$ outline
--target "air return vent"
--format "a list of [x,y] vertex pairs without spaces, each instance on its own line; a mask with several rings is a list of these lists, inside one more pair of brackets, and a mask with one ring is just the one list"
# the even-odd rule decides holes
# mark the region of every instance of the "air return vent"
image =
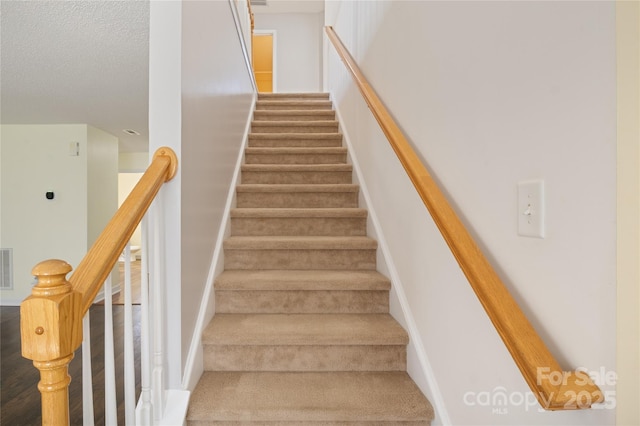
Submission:
[[252,6],[267,6],[267,0],[250,0],[251,7]]
[[13,264],[12,259],[13,249],[0,249],[0,289],[5,290],[13,290],[13,272],[12,268]]

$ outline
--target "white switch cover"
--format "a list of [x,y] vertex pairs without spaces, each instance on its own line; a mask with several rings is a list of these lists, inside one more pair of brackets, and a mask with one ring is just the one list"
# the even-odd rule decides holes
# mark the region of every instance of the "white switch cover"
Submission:
[[79,142],[70,142],[69,145],[69,155],[72,156],[79,156]]
[[545,234],[545,229],[544,184],[542,180],[518,181],[518,234],[524,236],[531,237],[544,238]]

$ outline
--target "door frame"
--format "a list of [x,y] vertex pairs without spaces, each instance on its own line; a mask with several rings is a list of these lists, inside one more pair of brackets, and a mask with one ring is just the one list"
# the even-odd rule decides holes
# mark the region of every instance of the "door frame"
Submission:
[[272,92],[275,93],[277,92],[277,37],[277,31],[275,30],[254,29],[253,34],[257,36],[262,35],[272,35],[273,44],[272,53]]

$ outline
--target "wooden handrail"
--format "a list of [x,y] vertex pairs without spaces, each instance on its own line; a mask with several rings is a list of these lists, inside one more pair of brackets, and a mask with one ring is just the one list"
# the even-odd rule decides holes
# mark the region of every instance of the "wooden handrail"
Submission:
[[392,147],[450,249],[526,381],[543,408],[550,410],[560,410],[590,408],[592,403],[604,402],[603,393],[583,371],[563,371],[493,268],[481,251],[385,107],[369,84],[356,63],[331,26],[324,29],[340,57],[350,72],[361,93]]
[[33,361],[35,367],[40,370],[41,380],[38,385],[42,398],[42,425],[62,425],[69,424],[68,386],[71,379],[68,374],[68,365],[82,341],[82,320],[133,233],[163,184],[175,176],[178,163],[176,154],[170,148],[164,147],[157,150],[150,165],[125,201],[115,214],[78,266],[75,273],[67,281],[66,276],[73,269],[67,262],[60,260],[47,260],[33,267],[32,274],[38,278],[31,294],[20,305],[22,350],[22,356]]
[[173,178],[177,170],[177,157],[170,148],[164,147],[157,150],[150,165],[130,194],[105,228],[78,266],[69,280],[75,290],[82,294],[83,315],[88,310],[105,280],[113,268],[124,248],[163,184]]

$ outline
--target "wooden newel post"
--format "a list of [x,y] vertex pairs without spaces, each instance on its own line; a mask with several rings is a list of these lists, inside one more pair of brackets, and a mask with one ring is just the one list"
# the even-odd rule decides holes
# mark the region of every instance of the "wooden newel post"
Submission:
[[75,350],[79,347],[82,341],[82,324],[81,295],[73,291],[70,283],[66,279],[66,275],[73,269],[69,264],[61,260],[47,260],[36,265],[31,272],[37,277],[38,283],[32,290],[32,295],[23,301],[20,308],[22,348],[22,356],[33,361],[35,367],[40,370],[41,379],[38,385],[42,400],[42,425],[69,425],[68,387],[71,379],[68,373],[68,365],[73,358]]

